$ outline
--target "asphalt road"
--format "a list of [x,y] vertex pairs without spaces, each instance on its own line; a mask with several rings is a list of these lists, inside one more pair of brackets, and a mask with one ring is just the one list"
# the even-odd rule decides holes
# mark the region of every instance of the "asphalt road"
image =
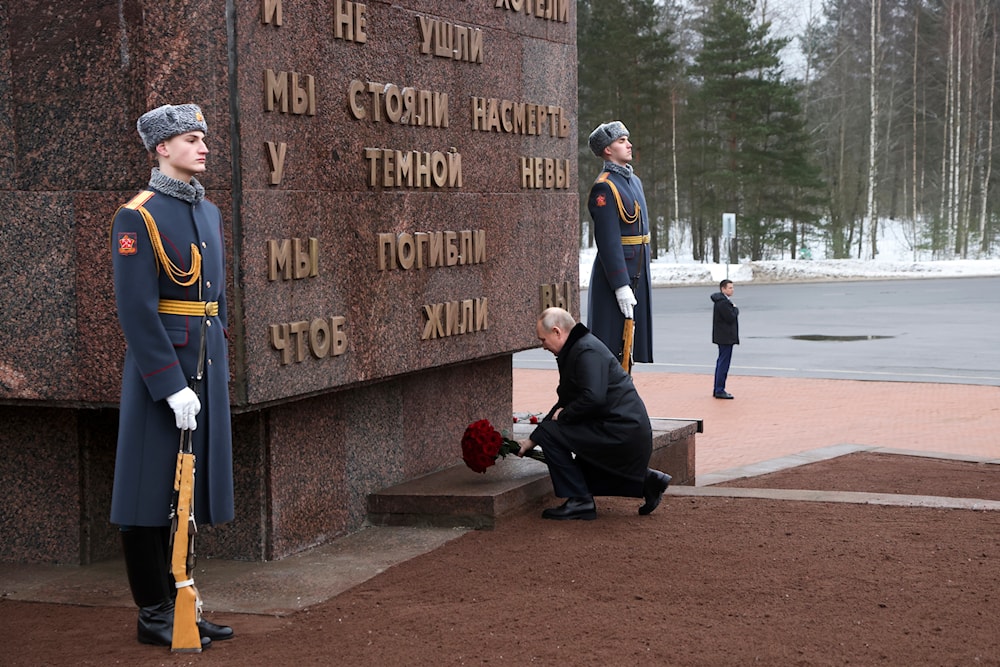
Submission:
[[[740,309],[740,345],[735,348],[730,375],[1000,385],[1000,277],[980,278],[922,279],[817,283],[737,284],[733,300]],[[712,286],[654,288],[654,364],[636,364],[634,372],[713,373],[717,349],[711,342]],[[514,354],[514,368],[556,368],[553,356],[539,348]],[[586,323],[587,291],[581,293],[582,319]]]

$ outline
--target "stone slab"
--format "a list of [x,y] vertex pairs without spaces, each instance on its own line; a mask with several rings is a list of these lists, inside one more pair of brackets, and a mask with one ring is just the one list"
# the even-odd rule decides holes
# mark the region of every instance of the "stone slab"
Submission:
[[[368,496],[368,521],[375,526],[423,526],[493,528],[503,515],[552,498],[552,487],[546,466],[536,461],[511,456],[500,460],[484,474],[474,473],[462,463],[381,490]],[[699,426],[697,421],[653,419],[653,452],[650,465],[671,475],[675,485],[695,485],[695,439]],[[533,426],[526,423],[514,424],[512,435],[515,439],[526,438]]]
[[[466,533],[464,529],[392,527],[378,528],[369,527],[279,561],[255,562],[199,558],[194,575],[203,597],[204,611],[209,614],[218,612],[286,616],[323,602],[369,579],[399,563],[431,551]],[[27,564],[0,564],[0,597],[12,600],[96,607],[134,607],[121,557],[84,566]]]
[[696,446],[695,442],[696,434],[702,430],[701,421],[655,418],[650,420],[653,428],[653,452],[650,462],[650,467],[666,472],[672,476],[672,486],[687,486],[696,484]]

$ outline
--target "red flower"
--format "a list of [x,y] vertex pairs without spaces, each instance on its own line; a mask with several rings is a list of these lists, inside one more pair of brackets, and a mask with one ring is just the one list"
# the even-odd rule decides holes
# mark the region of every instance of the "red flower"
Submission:
[[[472,423],[467,428],[461,440],[463,459],[468,467],[477,473],[485,473],[488,468],[494,465],[497,459],[512,454],[516,455],[520,448],[520,443],[504,436],[492,426],[489,420],[484,419]],[[525,455],[540,460],[544,460],[540,452],[533,450]]]

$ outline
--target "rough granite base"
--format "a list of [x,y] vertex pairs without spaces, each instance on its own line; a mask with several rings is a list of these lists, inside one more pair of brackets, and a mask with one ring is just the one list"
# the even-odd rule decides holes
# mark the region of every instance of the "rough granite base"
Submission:
[[[483,417],[497,423],[510,417],[512,378],[510,354],[416,373],[346,390],[233,415],[235,520],[222,526],[199,526],[197,549],[199,557],[251,561],[277,560],[356,531],[365,525],[369,493],[386,486],[446,468],[461,460],[460,439],[466,425]],[[0,501],[11,510],[0,516],[0,531],[10,537],[0,543],[0,563],[88,564],[120,556],[120,539],[109,518],[119,411],[112,409],[42,408],[31,406],[0,406],[0,419],[5,425],[2,442],[18,443],[6,448],[5,462],[0,468]]]
[[[500,460],[484,474],[477,474],[461,464],[392,486],[368,496],[368,521],[378,526],[419,526],[493,528],[503,515],[530,505],[541,503],[552,498],[552,487],[546,466],[534,460],[510,457]],[[649,466],[671,474],[675,485],[695,485],[695,439],[698,428],[697,422],[653,418],[653,453]],[[516,440],[527,436],[533,426],[523,423],[514,425],[513,436]]]

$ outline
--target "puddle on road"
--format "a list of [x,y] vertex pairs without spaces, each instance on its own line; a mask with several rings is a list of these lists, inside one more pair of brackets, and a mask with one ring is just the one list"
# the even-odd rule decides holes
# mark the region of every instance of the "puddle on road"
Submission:
[[856,341],[875,340],[894,338],[896,336],[882,335],[834,335],[809,334],[805,335],[795,335],[788,337],[795,340],[814,341],[823,341],[846,342]]

